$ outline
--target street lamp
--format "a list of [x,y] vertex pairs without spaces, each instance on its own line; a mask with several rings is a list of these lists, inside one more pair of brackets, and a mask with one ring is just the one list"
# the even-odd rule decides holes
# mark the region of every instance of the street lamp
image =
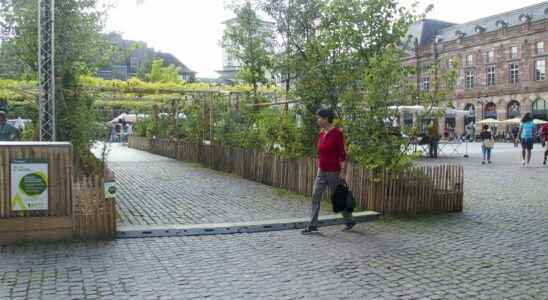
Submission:
[[485,119],[484,118],[484,105],[485,101],[478,95],[476,101],[477,104],[481,104],[481,120]]

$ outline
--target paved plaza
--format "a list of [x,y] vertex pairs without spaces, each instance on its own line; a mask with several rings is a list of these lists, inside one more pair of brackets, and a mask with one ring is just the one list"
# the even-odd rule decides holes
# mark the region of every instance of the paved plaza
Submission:
[[[463,213],[413,219],[386,219],[358,225],[352,232],[342,232],[342,226],[324,227],[319,235],[303,236],[297,230],[251,234],[115,240],[111,242],[34,244],[0,247],[0,299],[334,299],[548,299],[548,168],[542,167],[539,149],[535,150],[533,163],[528,169],[520,166],[519,150],[508,144],[497,145],[493,152],[493,165],[480,165],[478,144],[470,146],[471,157],[466,159],[458,157],[419,161],[424,164],[459,163],[465,167],[465,209]],[[120,223],[126,227],[133,224],[202,223],[232,218],[239,220],[297,216],[308,213],[308,205],[299,199],[251,182],[184,163],[137,151],[117,148],[112,155],[113,165],[122,188],[119,201]]]
[[120,227],[167,225],[181,224],[179,225],[256,221],[302,217],[308,214],[310,205],[308,199],[228,174],[217,172],[193,163],[183,162],[136,150],[114,145],[111,154],[111,166],[115,172],[120,189],[116,199]]

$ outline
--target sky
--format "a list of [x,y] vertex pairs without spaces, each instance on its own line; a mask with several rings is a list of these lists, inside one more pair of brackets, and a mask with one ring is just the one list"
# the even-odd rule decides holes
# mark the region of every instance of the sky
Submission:
[[[114,6],[109,9],[105,32],[113,31],[120,33],[126,39],[143,41],[156,50],[173,54],[182,62],[190,68],[198,73],[197,77],[218,77],[216,70],[222,69],[222,50],[219,44],[222,34],[223,27],[221,22],[233,16],[231,12],[227,7],[230,1],[224,0],[100,0],[102,4],[108,3]],[[421,0],[417,10],[422,12],[429,4],[433,4],[434,8],[426,17],[441,20],[456,23],[462,23],[543,2],[538,0]],[[400,5],[411,6],[416,0],[400,0]]]

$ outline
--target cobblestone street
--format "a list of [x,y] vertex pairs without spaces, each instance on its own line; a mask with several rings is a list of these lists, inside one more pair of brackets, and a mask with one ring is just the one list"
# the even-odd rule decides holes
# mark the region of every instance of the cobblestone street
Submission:
[[115,145],[111,154],[111,165],[115,172],[121,189],[117,197],[119,226],[130,227],[136,225],[196,224],[255,221],[308,216],[310,205],[308,199],[234,176],[207,169],[193,163],[183,162]]
[[[426,164],[450,162],[463,164],[465,168],[465,213],[414,219],[387,219],[359,225],[351,232],[341,232],[342,226],[323,228],[320,235],[302,236],[298,230],[251,234],[117,240],[110,242],[4,246],[0,250],[0,299],[200,299],[204,298],[221,299],[548,299],[548,168],[542,167],[538,147],[534,153],[533,164],[528,168],[522,168],[518,150],[509,145],[497,145],[493,152],[493,165],[481,165],[477,145],[471,145],[471,158],[445,158],[437,160],[420,160]],[[235,220],[307,214],[308,203],[290,200],[267,187],[184,163],[174,163],[164,158],[144,153],[113,153],[114,167],[122,186],[120,209],[143,215],[144,222],[214,222],[231,216]],[[168,205],[173,200],[180,206],[164,214],[143,214],[147,206]],[[192,204],[177,200],[182,192],[200,196],[198,208],[189,208]],[[139,190],[132,196],[142,199],[142,209],[122,206],[132,202],[129,187]],[[165,190],[149,183],[163,181],[170,185]],[[134,217],[122,216],[122,223],[131,225]],[[206,213],[218,206],[217,213]],[[212,201],[216,197],[220,197],[219,203]],[[202,188],[213,185],[210,191]],[[193,211],[189,216],[182,212]]]

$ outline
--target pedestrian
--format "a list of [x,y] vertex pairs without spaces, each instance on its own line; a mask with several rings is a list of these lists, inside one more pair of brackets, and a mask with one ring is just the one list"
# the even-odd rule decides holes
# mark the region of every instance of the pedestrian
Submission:
[[512,136],[514,143],[514,147],[517,148],[518,146],[517,140],[518,140],[519,127],[513,126],[511,130],[512,132]]
[[[320,131],[317,147],[317,159],[318,169],[314,184],[312,199],[312,206],[311,221],[308,227],[302,231],[303,235],[318,232],[318,219],[320,208],[320,203],[324,193],[328,186],[333,193],[338,183],[345,178],[346,172],[346,154],[343,134],[341,130],[333,125],[334,114],[332,110],[328,109],[321,109],[316,112],[317,122],[321,130]],[[353,219],[351,212],[343,211],[342,214],[346,225],[344,230],[351,230],[356,224]]]
[[115,126],[111,126],[110,137],[109,141],[111,142],[109,143],[115,143],[116,141],[116,136],[117,134]]
[[543,165],[545,165],[547,164],[548,154],[548,124],[545,124],[542,128],[542,132],[541,130],[542,136],[542,140],[544,151],[545,149],[544,154]]
[[527,167],[530,163],[531,157],[531,152],[533,148],[533,139],[535,136],[535,125],[533,122],[533,118],[531,117],[531,113],[526,113],[522,120],[520,124],[519,131],[518,135],[520,138],[522,149],[522,165]]
[[439,140],[438,127],[437,120],[431,120],[429,126],[428,125],[429,147],[429,154],[431,158],[437,158],[438,156],[438,146]]
[[7,123],[7,118],[5,112],[1,111],[0,112],[0,141],[14,141],[19,133],[19,132],[16,128],[11,125]]
[[15,127],[19,132],[23,132],[25,128],[25,125],[23,119],[20,117],[18,117],[15,122]]
[[467,124],[465,129],[466,133],[466,140],[470,141],[468,142],[473,142],[473,140],[474,132],[473,134],[474,128],[474,124],[475,123],[471,122],[468,125]]
[[480,134],[480,139],[482,143],[482,164],[485,164],[486,159],[489,164],[491,164],[491,153],[495,142],[494,137],[491,131],[490,130],[488,125],[484,125]]

